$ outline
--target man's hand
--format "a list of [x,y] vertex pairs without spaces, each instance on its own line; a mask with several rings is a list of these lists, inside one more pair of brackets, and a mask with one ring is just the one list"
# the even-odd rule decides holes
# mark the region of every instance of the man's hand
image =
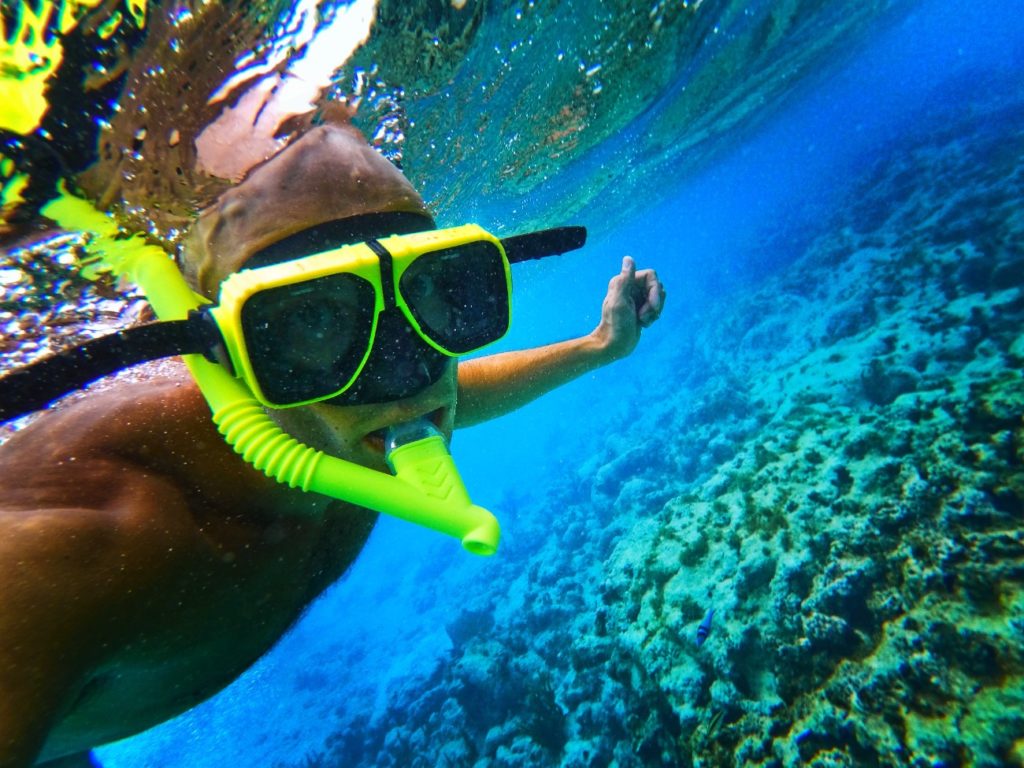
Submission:
[[470,426],[511,412],[551,390],[630,353],[638,342],[642,328],[651,325],[661,314],[665,298],[665,290],[653,270],[637,270],[633,259],[627,256],[623,260],[622,271],[611,279],[602,307],[602,318],[597,328],[587,335],[540,347],[471,359],[459,364],[457,427]]
[[602,347],[609,361],[619,359],[631,353],[639,340],[642,329],[647,327],[657,320],[663,309],[666,293],[654,270],[646,269],[637,271],[634,259],[625,255],[622,264],[622,270],[610,280],[607,294],[603,301],[601,322],[591,335]]

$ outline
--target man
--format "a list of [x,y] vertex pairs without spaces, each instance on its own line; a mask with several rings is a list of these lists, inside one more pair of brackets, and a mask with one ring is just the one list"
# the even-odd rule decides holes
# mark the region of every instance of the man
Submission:
[[[0,449],[0,768],[89,765],[88,748],[134,734],[181,713],[226,686],[276,642],[315,597],[342,574],[358,554],[374,524],[375,514],[355,506],[285,488],[242,462],[212,426],[208,406],[180,362],[155,364],[145,376],[99,384],[92,392],[45,413]],[[659,316],[665,294],[653,271],[637,271],[628,256],[607,290],[599,326],[587,336],[541,348],[444,365],[418,381],[422,366],[408,366],[391,400],[351,405],[328,401],[270,412],[283,429],[319,450],[385,472],[380,433],[386,427],[418,417],[429,417],[444,433],[509,412],[550,389],[631,352],[643,328]],[[183,266],[198,291],[215,297],[221,282],[258,252],[324,223],[370,213],[427,214],[423,202],[401,174],[347,126],[325,125],[310,130],[201,213],[183,248]],[[366,364],[386,392],[388,368],[401,372],[408,361],[399,355]]]

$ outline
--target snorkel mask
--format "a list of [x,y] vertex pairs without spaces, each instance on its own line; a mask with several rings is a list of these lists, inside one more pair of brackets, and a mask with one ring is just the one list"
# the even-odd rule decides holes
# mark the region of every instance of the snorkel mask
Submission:
[[223,342],[215,352],[265,407],[283,408],[323,401],[347,405],[387,402],[411,396],[438,380],[452,358],[476,351],[504,336],[510,325],[511,279],[508,260],[501,242],[475,224],[434,231],[432,219],[416,214],[373,214],[378,231],[424,230],[355,242],[277,264],[281,249],[259,252],[222,283],[217,304],[207,309],[207,319],[215,325]]
[[[313,234],[334,245],[316,254],[293,258],[302,238],[290,237],[253,256],[244,269],[225,280],[214,306],[193,292],[167,253],[137,236],[121,240],[115,224],[85,201],[65,193],[41,211],[67,229],[91,232],[90,260],[82,269],[87,278],[105,270],[141,287],[161,322],[127,329],[78,346],[0,377],[0,418],[9,419],[38,409],[97,378],[141,362],[181,354],[213,412],[213,420],[229,445],[254,467],[282,483],[392,515],[458,538],[470,553],[494,554],[501,531],[494,515],[471,502],[441,434],[424,421],[394,426],[387,437],[391,476],[329,455],[300,443],[276,425],[263,408],[285,408],[323,401],[344,405],[391,400],[411,395],[438,379],[449,359],[483,348],[505,334],[510,322],[511,263],[561,253],[583,246],[586,230],[572,226],[501,239],[474,225],[373,238],[359,228],[380,231],[384,220],[343,220],[319,226]],[[396,388],[385,385],[387,367],[403,362],[411,366]],[[416,353],[396,353],[396,339],[415,337]],[[393,219],[391,230],[415,229],[415,221]],[[331,228],[350,232],[343,238]]]

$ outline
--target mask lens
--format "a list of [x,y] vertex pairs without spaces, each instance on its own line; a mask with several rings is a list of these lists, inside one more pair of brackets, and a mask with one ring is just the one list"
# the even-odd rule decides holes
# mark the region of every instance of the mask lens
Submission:
[[240,319],[254,376],[268,401],[277,405],[287,405],[331,396],[349,385],[358,372],[369,349],[373,331],[375,296],[373,285],[357,275],[342,273],[263,290],[249,297],[241,309]]
[[501,253],[492,242],[478,241],[424,254],[413,262],[401,277],[400,292],[420,327],[433,341],[452,354],[462,354],[473,351],[501,337],[507,331],[510,321],[507,278]]
[[336,405],[358,405],[396,401],[415,395],[441,378],[453,360],[427,344],[411,326],[401,310],[395,308],[382,312],[378,318],[372,352],[352,385],[337,397],[327,401]]

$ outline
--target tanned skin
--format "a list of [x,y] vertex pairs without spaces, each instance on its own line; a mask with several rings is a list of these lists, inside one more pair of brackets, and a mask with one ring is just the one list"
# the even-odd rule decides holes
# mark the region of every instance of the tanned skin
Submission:
[[[377,516],[365,509],[283,487],[245,464],[214,429],[207,404],[180,362],[166,362],[133,381],[112,381],[43,414],[0,448],[0,768],[84,765],[89,748],[132,735],[179,714],[222,689],[274,645],[315,597],[342,575],[362,549]],[[609,286],[598,328],[577,340],[450,365],[440,380],[411,398],[381,405],[342,407],[322,403],[270,413],[298,439],[347,460],[385,472],[380,434],[386,426],[420,416],[432,419],[449,438],[454,428],[504,414],[585,372],[630,354],[640,334],[661,312],[665,292],[652,270],[637,271],[628,256]],[[303,150],[287,150],[268,164],[271,175],[254,174],[238,187],[292,177],[306,149],[328,158],[319,165],[337,182],[336,162],[351,170],[354,187],[391,190],[372,202],[376,210],[422,210],[422,201],[393,168],[378,165],[374,153],[345,135],[316,130]],[[245,228],[245,220],[266,226],[258,205],[242,195],[246,209],[240,226],[238,197],[219,214],[206,212],[187,265],[197,287],[210,292],[252,252],[273,238]],[[312,181],[307,199],[291,191],[292,213],[276,211],[281,237],[315,223],[365,211],[361,200],[345,202],[343,194],[326,203]],[[218,248],[214,240],[228,228],[233,236]]]

